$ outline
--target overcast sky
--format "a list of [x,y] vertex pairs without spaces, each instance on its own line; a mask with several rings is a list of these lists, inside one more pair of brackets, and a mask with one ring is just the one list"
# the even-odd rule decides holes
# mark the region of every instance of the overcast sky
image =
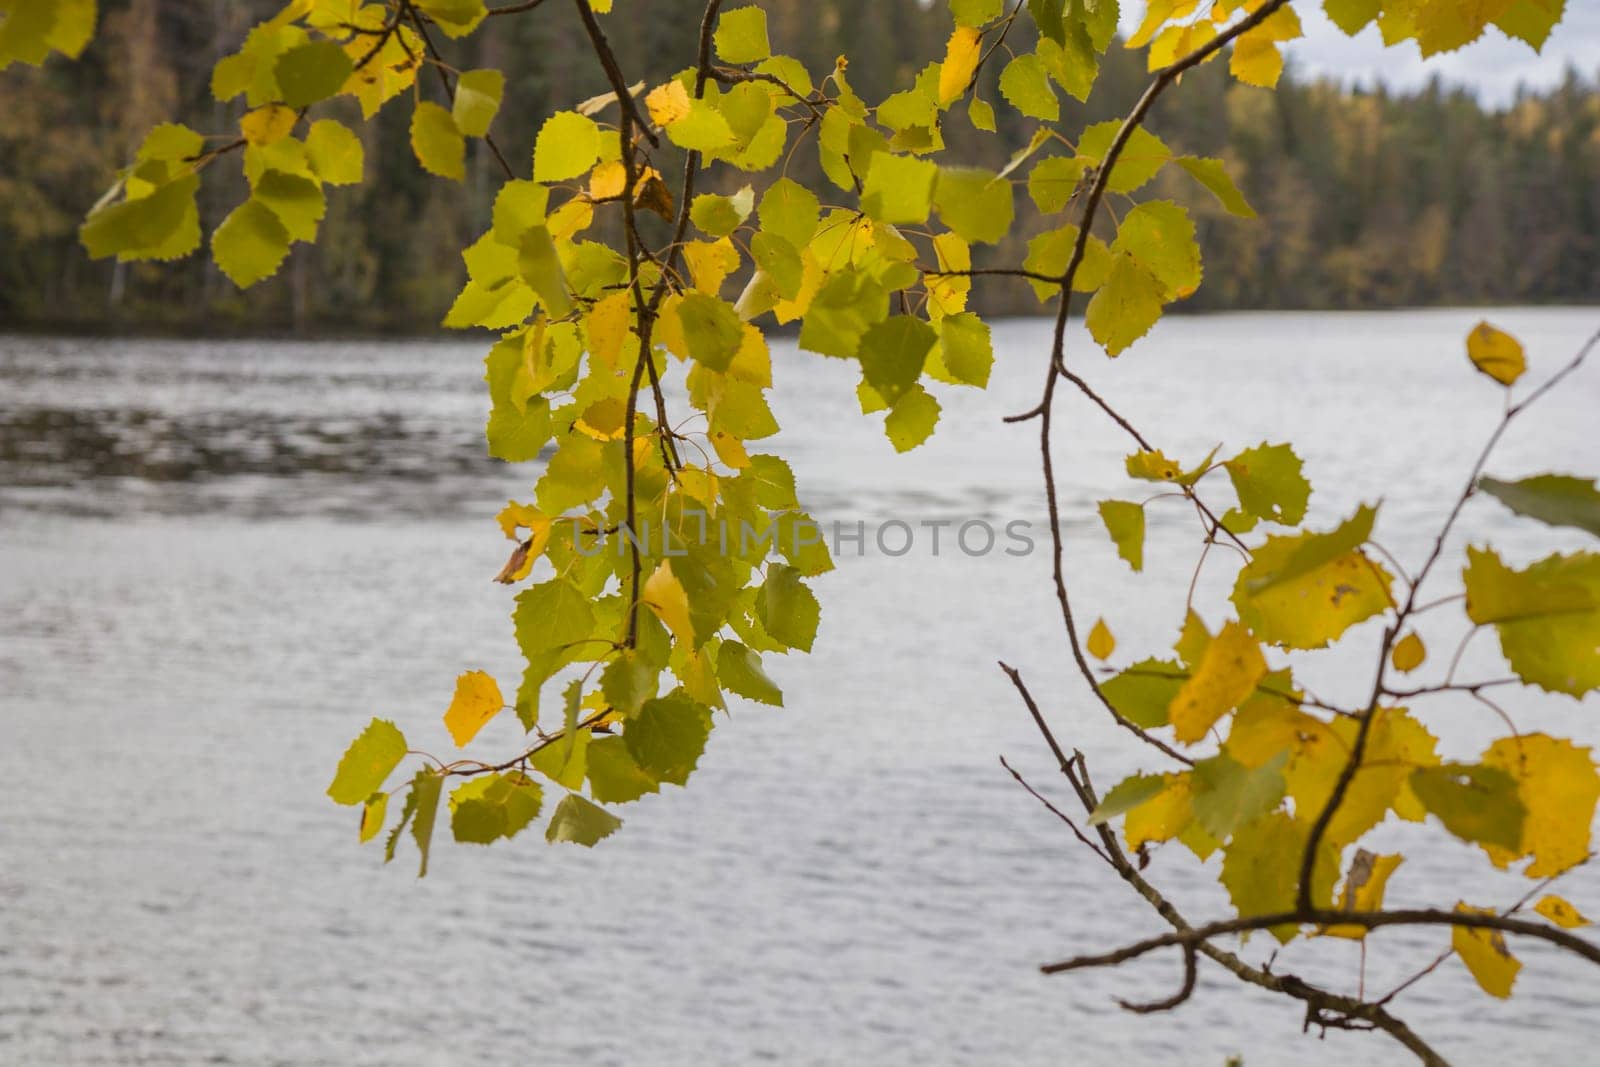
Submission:
[[[1344,83],[1370,86],[1377,80],[1397,89],[1421,86],[1436,72],[1447,82],[1472,87],[1486,104],[1501,105],[1511,100],[1519,83],[1544,88],[1560,82],[1568,65],[1575,66],[1591,82],[1600,74],[1600,4],[1592,0],[1567,0],[1565,16],[1539,53],[1491,28],[1477,44],[1423,61],[1414,42],[1386,49],[1375,25],[1351,39],[1325,18],[1319,1],[1296,3],[1306,35],[1288,46],[1288,53],[1300,74],[1334,77]],[[1124,30],[1131,32],[1143,11],[1145,4],[1124,2]]]

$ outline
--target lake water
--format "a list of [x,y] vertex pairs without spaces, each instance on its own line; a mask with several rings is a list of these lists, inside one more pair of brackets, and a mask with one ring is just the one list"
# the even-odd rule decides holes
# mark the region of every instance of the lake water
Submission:
[[[624,830],[592,852],[528,838],[486,849],[440,841],[428,879],[356,845],[353,819],[322,796],[341,749],[373,714],[396,719],[421,748],[449,747],[439,720],[457,671],[478,666],[514,678],[509,591],[488,582],[507,554],[492,512],[538,476],[481,457],[481,343],[83,341],[0,337],[0,1043],[0,1063],[960,1063],[1295,1064],[1408,1062],[1400,1048],[1375,1035],[1301,1036],[1298,1007],[1206,967],[1192,1002],[1163,1017],[1130,1017],[1111,998],[1153,999],[1176,988],[1178,961],[1159,955],[1116,971],[1042,978],[1037,964],[1162,931],[1162,922],[998,766],[1001,754],[1063,804],[1067,794],[995,660],[1022,668],[1063,740],[1086,751],[1102,788],[1149,761],[1092,706],[1069,667],[1042,550],[1030,555],[848,551],[816,586],[825,609],[815,656],[771,663],[788,706],[741,705],[715,732],[692,785],[630,805]],[[1170,454],[1195,461],[1211,449],[1293,439],[1313,481],[1312,526],[1385,496],[1377,537],[1413,567],[1499,412],[1499,391],[1467,366],[1461,342],[1476,312],[1235,315],[1171,320],[1114,363],[1074,336],[1075,363]],[[1030,520],[1044,537],[1033,429],[999,422],[1037,397],[1049,324],[1001,324],[992,391],[944,391],[945,415],[931,444],[901,457],[856,409],[849,366],[776,346],[780,440],[818,517],[847,521]],[[1170,646],[1198,540],[1192,518],[1175,505],[1152,518],[1145,575],[1131,576],[1098,528],[1093,501],[1139,493],[1119,471],[1126,440],[1088,404],[1066,394],[1059,421],[1071,577],[1086,621],[1103,614],[1119,638],[1118,662]],[[1600,998],[1596,971],[1539,946],[1517,944],[1525,965],[1511,1002],[1489,1001],[1454,960],[1398,999],[1395,1011],[1458,1063],[1590,1059]],[[1600,473],[1600,360],[1513,429],[1490,471]],[[1390,883],[1390,903],[1508,903],[1527,887],[1433,829],[1389,834],[1411,857]],[[1600,309],[1502,310],[1490,317],[1526,341],[1535,378],[1553,371],[1600,325]],[[1479,501],[1466,510],[1462,538],[1491,538],[1518,561],[1585,543]],[[1157,851],[1151,873],[1196,920],[1232,914],[1209,866],[1171,847]],[[1517,724],[1600,743],[1600,700],[1507,696]],[[1387,989],[1449,940],[1437,931],[1382,931],[1369,939],[1367,989]],[[1440,700],[1418,709],[1449,755],[1470,757],[1504,727],[1477,704]],[[1356,945],[1294,943],[1274,966],[1355,989]],[[1306,668],[1324,697],[1355,699],[1371,682],[1363,661]],[[1600,916],[1600,868],[1567,876],[1561,891]],[[1218,553],[1199,593],[1213,627],[1230,579]],[[511,752],[519,733],[509,720],[484,732],[484,752]],[[1468,675],[1503,671],[1490,639],[1467,655]],[[1465,628],[1443,617],[1424,633],[1440,657]],[[1271,946],[1258,937],[1243,952],[1264,961]]]

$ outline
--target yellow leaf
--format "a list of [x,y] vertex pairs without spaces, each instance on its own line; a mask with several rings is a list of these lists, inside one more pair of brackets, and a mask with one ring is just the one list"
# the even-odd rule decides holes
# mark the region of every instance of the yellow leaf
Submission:
[[[1369,733],[1363,761],[1327,829],[1326,838],[1339,847],[1352,842],[1383,821],[1391,808],[1403,818],[1417,821],[1425,814],[1409,790],[1408,778],[1416,767],[1437,765],[1436,739],[1402,708],[1379,708]],[[1359,726],[1354,719],[1343,718],[1327,723],[1297,712],[1290,759],[1284,771],[1287,790],[1294,802],[1297,819],[1309,824],[1322,812],[1348,759]]]
[[458,678],[454,696],[443,718],[455,744],[460,748],[472,740],[485,724],[501,711],[505,703],[497,683],[490,675],[481,671],[463,672]]
[[1178,691],[1169,708],[1169,718],[1174,726],[1176,739],[1187,744],[1202,740],[1211,726],[1230,710],[1251,695],[1267,668],[1259,646],[1248,630],[1237,622],[1229,621],[1209,644],[1194,672]]
[[1392,665],[1401,672],[1409,672],[1414,670],[1424,662],[1426,655],[1426,649],[1424,643],[1416,633],[1412,632],[1403,637],[1394,647],[1391,654]]
[[685,466],[678,473],[678,480],[682,493],[701,503],[708,509],[715,509],[718,497],[718,478],[708,470],[691,466]]
[[624,438],[627,410],[626,400],[620,397],[609,397],[590,404],[573,424],[578,431],[598,441],[616,441]]
[[945,58],[941,66],[938,90],[938,98],[941,106],[950,104],[964,93],[976,70],[980,54],[981,35],[977,29],[958,25],[949,39]]
[[588,195],[593,200],[606,200],[620,197],[626,188],[626,168],[620,161],[609,161],[598,164],[591,172],[588,187]]
[[726,277],[740,266],[741,255],[726,236],[713,242],[699,241],[688,242],[681,248],[696,289],[714,296],[718,294]]
[[[1457,926],[1452,928],[1452,946],[1480,986],[1491,995],[1503,999],[1509,997],[1516,977],[1522,966],[1507,948],[1501,931]],[[1458,903],[1455,910],[1461,913],[1494,915],[1493,910],[1473,908],[1463,903]]]
[[1103,661],[1108,659],[1114,651],[1116,643],[1114,637],[1102,618],[1097,620],[1088,636],[1086,647],[1090,654]]
[[592,204],[581,198],[573,198],[551,213],[546,224],[549,233],[553,241],[568,241],[577,233],[587,228],[592,223],[594,211]]
[[1560,896],[1549,894],[1538,901],[1534,910],[1560,927],[1569,929],[1588,925],[1590,921],[1569,902]]
[[1526,370],[1526,360],[1523,347],[1515,338],[1484,321],[1472,329],[1467,338],[1467,351],[1470,359],[1478,370],[1499,382],[1508,386],[1514,383]]
[[1493,846],[1484,846],[1492,862],[1503,868],[1515,859],[1530,856],[1534,859],[1523,873],[1530,879],[1554,876],[1584,861],[1589,855],[1591,825],[1600,796],[1600,776],[1587,748],[1577,747],[1571,741],[1539,733],[1499,739],[1483,754],[1482,764],[1505,770],[1517,780],[1520,798],[1526,810],[1520,850],[1515,853]]
[[671,570],[670,561],[663,561],[643,584],[642,601],[671,631],[678,641],[687,646],[693,646],[695,637],[687,595],[682,585]]
[[[1322,648],[1353,625],[1391,607],[1389,592],[1391,578],[1387,571],[1358,550],[1350,550],[1309,571],[1271,585],[1258,592],[1236,592],[1234,599],[1243,617],[1270,642],[1294,649]],[[1256,553],[1256,563],[1262,563],[1274,541],[1292,542],[1292,538],[1271,538],[1268,545]]]
[[1129,849],[1136,850],[1146,843],[1165,841],[1178,836],[1193,820],[1192,785],[1188,772],[1164,775],[1165,784],[1161,792],[1127,812],[1124,823],[1124,837]]
[[[1364,849],[1357,849],[1342,889],[1337,909],[1344,911],[1368,912],[1381,910],[1388,878],[1405,858],[1400,854],[1376,855]],[[1369,928],[1350,924],[1341,924],[1324,928],[1322,934],[1359,940],[1366,936]]]
[[709,437],[715,451],[724,464],[733,469],[746,469],[752,464],[747,451],[740,440],[727,432],[719,430],[711,433]]
[[657,87],[646,96],[645,102],[651,118],[658,126],[666,127],[688,115],[691,109],[691,101],[688,91],[681,82],[674,80]]
[[251,146],[260,147],[272,144],[288,136],[299,119],[294,110],[279,104],[270,104],[245,113],[240,120],[240,129],[243,137]]
[[590,354],[608,366],[614,371],[619,367],[624,345],[628,336],[631,318],[630,297],[628,291],[617,291],[595,302],[589,313],[586,326]]
[[1229,65],[1230,73],[1246,84],[1269,88],[1275,87],[1283,71],[1283,57],[1276,44],[1272,40],[1257,36],[1252,32],[1242,36],[1235,41],[1233,53]]
[[362,813],[359,832],[359,842],[364,843],[373,839],[381,832],[385,820],[388,797],[388,793],[376,792],[365,802]]
[[1126,457],[1125,467],[1129,476],[1145,480],[1177,482],[1181,478],[1183,473],[1179,465],[1167,457],[1159,450],[1138,452]]

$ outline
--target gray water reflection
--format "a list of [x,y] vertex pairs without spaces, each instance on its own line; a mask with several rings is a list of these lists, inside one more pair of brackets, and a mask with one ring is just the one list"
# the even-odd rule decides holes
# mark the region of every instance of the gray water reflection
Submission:
[[[815,656],[774,666],[789,706],[741,709],[715,735],[692,788],[640,801],[621,834],[593,853],[523,842],[493,849],[442,848],[426,882],[356,849],[350,822],[321,798],[334,755],[370,714],[396,717],[424,748],[448,746],[437,718],[458,669],[515,670],[506,591],[489,584],[506,548],[488,516],[538,474],[480,458],[479,346],[467,344],[292,344],[0,340],[0,773],[11,792],[0,830],[0,1063],[438,1063],[539,1057],[556,1062],[1219,1063],[1232,1052],[1254,1064],[1406,1061],[1371,1036],[1301,1037],[1294,1008],[1207,971],[1195,1000],[1170,1018],[1134,1019],[1110,1001],[1165,994],[1178,977],[1170,958],[1109,974],[1042,980],[1038,962],[1158,931],[1160,923],[998,768],[997,752],[1049,789],[1050,766],[993,662],[1001,656],[1025,669],[1062,734],[1087,752],[1103,783],[1134,767],[1124,744],[1084,702],[1061,648],[1043,557],[848,556],[818,585],[826,610]],[[1459,340],[1476,315],[1447,312],[1346,316],[1219,316],[1168,325],[1116,363],[1084,356],[1086,374],[1176,455],[1293,437],[1315,482],[1314,524],[1387,494],[1378,536],[1413,561],[1498,409],[1496,392],[1462,366]],[[848,367],[778,347],[782,440],[813,511],[825,519],[1035,518],[1042,512],[1030,430],[997,422],[1034,398],[1045,323],[1003,325],[992,394],[941,393],[946,412],[930,446],[897,458],[872,420],[856,416]],[[1488,1004],[1454,963],[1400,999],[1400,1012],[1462,1064],[1589,1055],[1600,998],[1589,970],[1529,947],[1514,1001]],[[1193,561],[1189,521],[1175,509],[1152,521],[1146,576],[1130,578],[1091,519],[1071,522],[1069,568],[1085,612],[1105,615],[1129,652],[1168,644]],[[1509,437],[1495,472],[1600,471],[1600,376],[1588,371]],[[1390,885],[1393,902],[1512,899],[1519,880],[1485,876],[1473,852],[1401,826],[1384,832],[1411,857]],[[1118,467],[1126,444],[1084,404],[1063,406],[1065,502],[1080,514],[1129,488]],[[1507,310],[1494,319],[1525,337],[1537,374],[1564,359],[1600,312]],[[1486,502],[1470,506],[1465,537],[1492,538],[1523,560],[1582,540],[1509,518]],[[1151,869],[1196,916],[1227,913],[1213,866],[1195,875],[1185,856],[1158,852]],[[1509,700],[1522,724],[1600,742],[1600,702]],[[1468,702],[1421,711],[1449,754],[1469,755],[1502,726]],[[1374,936],[1367,988],[1395,981],[1441,942],[1426,932]],[[1355,946],[1290,946],[1277,967],[1355,987]],[[1367,684],[1359,664],[1334,662],[1309,675],[1333,699]],[[1563,889],[1582,909],[1600,914],[1600,876],[1581,870]],[[491,753],[516,743],[510,723],[493,723],[480,748]],[[1474,644],[1468,669],[1495,670],[1492,643]],[[1206,572],[1202,600],[1230,584],[1222,569]]]

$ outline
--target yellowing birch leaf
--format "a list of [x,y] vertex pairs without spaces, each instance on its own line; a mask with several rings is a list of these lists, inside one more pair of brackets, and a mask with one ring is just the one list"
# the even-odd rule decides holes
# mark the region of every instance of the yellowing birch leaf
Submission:
[[644,583],[641,600],[668,628],[677,640],[685,646],[692,647],[695,643],[695,633],[691,618],[690,606],[683,586],[672,570],[670,561],[662,561]]
[[1548,894],[1536,902],[1535,911],[1560,927],[1570,929],[1588,925],[1590,921],[1569,902],[1558,895]]
[[1525,808],[1520,848],[1514,851],[1485,844],[1490,860],[1502,869],[1515,859],[1532,856],[1533,861],[1523,873],[1529,878],[1549,878],[1585,861],[1590,852],[1591,827],[1600,795],[1600,776],[1588,749],[1542,733],[1499,739],[1482,755],[1483,765],[1505,769],[1516,781],[1520,798]]
[[1424,662],[1426,655],[1426,649],[1422,640],[1414,631],[1405,635],[1393,648],[1391,654],[1391,664],[1400,672],[1409,672],[1414,670]]
[[[1377,855],[1364,849],[1357,849],[1340,894],[1338,911],[1374,912],[1382,909],[1387,880],[1405,858],[1399,854]],[[1326,935],[1359,940],[1367,936],[1368,928],[1358,925],[1342,924],[1325,927],[1321,932]]]
[[1483,321],[1473,328],[1467,339],[1467,352],[1470,360],[1478,370],[1506,386],[1513,384],[1526,370],[1526,360],[1523,346],[1512,336]]
[[938,99],[941,106],[950,104],[964,93],[976,70],[980,55],[981,34],[977,29],[969,26],[957,26],[948,41],[945,59],[941,65],[938,89]]
[[454,696],[442,719],[458,748],[472,740],[487,722],[501,711],[506,704],[494,678],[482,671],[463,672],[457,679]]
[[276,143],[289,135],[298,120],[296,112],[291,108],[278,104],[270,104],[247,112],[240,120],[241,135],[251,146],[262,147]]
[[1259,646],[1246,628],[1237,622],[1230,621],[1209,644],[1193,674],[1182,686],[1169,708],[1169,717],[1175,728],[1175,736],[1180,742],[1193,743],[1203,739],[1210,728],[1225,714],[1252,694],[1267,668]]
[[[1508,950],[1502,932],[1488,929],[1457,926],[1452,928],[1452,945],[1464,964],[1483,990],[1493,996],[1504,999],[1510,996],[1515,979],[1522,965]],[[1454,910],[1460,913],[1487,915],[1496,914],[1490,909],[1478,909],[1459,902]]]
[[1086,646],[1090,654],[1103,661],[1107,660],[1115,650],[1116,642],[1114,637],[1102,618],[1097,620],[1089,633]]

